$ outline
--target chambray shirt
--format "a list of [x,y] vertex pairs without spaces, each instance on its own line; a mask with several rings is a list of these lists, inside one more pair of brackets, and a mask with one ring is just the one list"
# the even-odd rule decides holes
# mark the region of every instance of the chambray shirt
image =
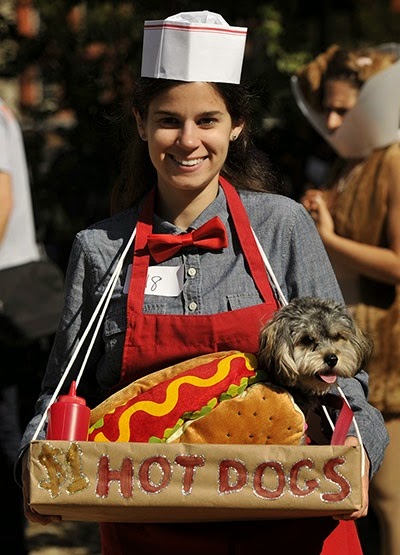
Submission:
[[[116,263],[136,224],[139,208],[138,206],[96,224],[78,233],[75,239],[67,272],[65,305],[42,386],[42,391],[36,407],[37,413],[28,425],[21,444],[22,448],[30,441],[53,392],[109,280]],[[287,300],[300,296],[313,296],[333,299],[344,302],[328,257],[312,219],[302,205],[286,197],[268,193],[239,191],[256,235],[269,261],[283,294]],[[176,297],[145,295],[142,309],[147,314],[213,314],[251,306],[263,302],[245,264],[223,192],[220,188],[219,195],[192,224],[193,230],[217,215],[227,227],[228,247],[219,252],[205,251],[192,246],[184,249],[176,256],[162,263],[163,266],[183,266],[184,282],[182,293]],[[86,365],[80,385],[80,392],[92,408],[110,394],[110,388],[118,383],[125,335],[127,294],[124,290],[128,267],[132,262],[132,249],[126,258],[101,328]],[[362,370],[355,379],[341,380],[341,386],[355,413],[362,438],[371,461],[371,475],[375,472],[381,463],[388,438],[381,414],[367,403],[367,374]],[[154,215],[153,233],[179,233],[183,231]],[[78,374],[83,353],[77,359],[71,371],[71,379]],[[38,438],[45,437],[42,430]]]

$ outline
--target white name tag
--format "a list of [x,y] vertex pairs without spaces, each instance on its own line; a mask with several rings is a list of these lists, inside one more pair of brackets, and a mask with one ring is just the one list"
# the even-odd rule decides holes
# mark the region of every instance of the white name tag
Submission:
[[[145,294],[162,296],[175,297],[181,293],[183,288],[184,270],[183,264],[179,266],[166,267],[150,266],[148,269],[146,285],[145,290]],[[129,290],[130,278],[131,280],[132,265],[129,265],[127,271],[126,279],[124,285],[123,291],[126,295]]]

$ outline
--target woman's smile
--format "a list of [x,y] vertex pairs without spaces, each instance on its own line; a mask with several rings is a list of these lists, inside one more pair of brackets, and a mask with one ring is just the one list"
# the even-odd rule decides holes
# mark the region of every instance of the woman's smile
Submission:
[[199,158],[187,159],[181,159],[177,157],[170,154],[168,156],[178,165],[187,168],[194,168],[200,165],[207,157],[207,156]]

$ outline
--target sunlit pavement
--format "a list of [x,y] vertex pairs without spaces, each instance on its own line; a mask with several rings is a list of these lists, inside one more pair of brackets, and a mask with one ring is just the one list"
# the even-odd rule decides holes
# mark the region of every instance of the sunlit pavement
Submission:
[[26,532],[30,555],[101,555],[98,526],[94,523],[78,522],[63,522],[61,523],[52,523],[44,526],[40,524],[33,523],[29,523]]

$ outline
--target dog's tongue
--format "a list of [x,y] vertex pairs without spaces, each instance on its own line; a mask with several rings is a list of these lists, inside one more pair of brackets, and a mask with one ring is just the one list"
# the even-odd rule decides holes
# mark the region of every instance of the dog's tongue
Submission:
[[331,384],[335,382],[336,380],[336,376],[337,375],[333,374],[328,375],[320,374],[320,378],[327,383]]

